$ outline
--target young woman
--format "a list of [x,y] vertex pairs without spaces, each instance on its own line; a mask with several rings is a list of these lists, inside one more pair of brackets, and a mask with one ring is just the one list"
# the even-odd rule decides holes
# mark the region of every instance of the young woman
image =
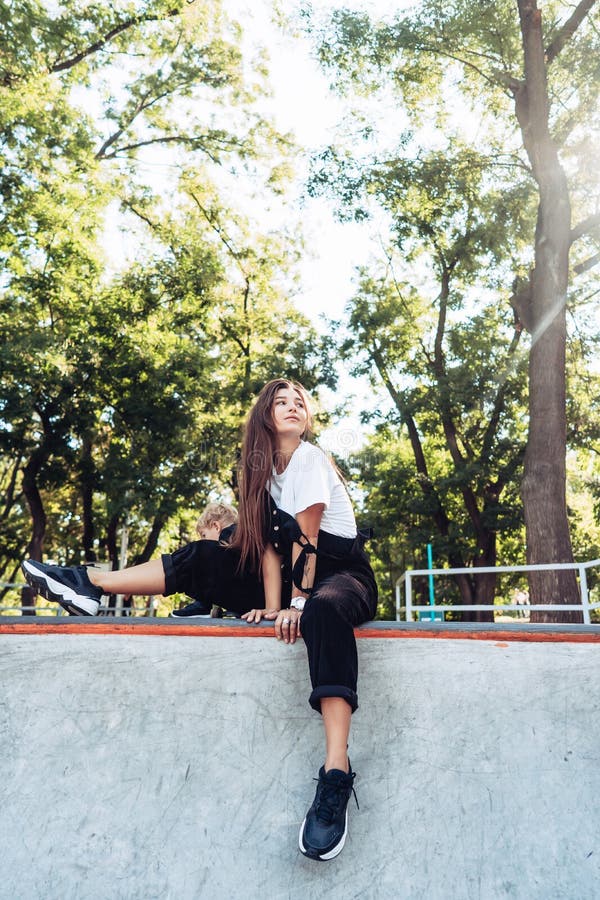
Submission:
[[310,431],[311,419],[308,396],[300,384],[277,378],[264,386],[248,416],[242,449],[238,526],[230,545],[198,540],[174,553],[129,569],[107,573],[81,567],[64,568],[26,561],[22,567],[29,585],[76,614],[96,615],[103,593],[164,594],[183,592],[195,597],[201,588],[203,595],[236,611],[250,624],[273,619],[277,639],[291,645],[302,635],[307,649],[312,689],[308,702],[321,714],[325,733],[325,761],[319,772],[315,798],[301,826],[299,842],[301,852],[312,859],[333,859],[343,848],[347,831],[347,806],[355,777],[347,753],[351,716],[357,707],[357,651],[353,628],[375,616],[377,593],[374,577],[363,547],[364,538],[357,530],[350,499],[336,468],[322,450],[305,440]]

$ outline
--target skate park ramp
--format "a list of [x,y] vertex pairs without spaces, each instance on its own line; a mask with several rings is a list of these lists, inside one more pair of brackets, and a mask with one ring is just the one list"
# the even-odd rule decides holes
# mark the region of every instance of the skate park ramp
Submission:
[[307,706],[309,687],[304,645],[284,646],[273,639],[271,627],[207,625],[124,625],[75,620],[0,620],[0,661],[3,691],[0,715],[2,778],[0,817],[2,868],[0,897],[15,900],[152,900],[328,898],[419,898],[449,900],[592,898],[600,897],[600,649],[598,627],[503,629],[377,625],[357,630],[361,678],[350,748],[360,809],[349,803],[349,837],[341,856],[325,864],[306,860],[297,849],[298,828],[315,792],[313,779],[323,759],[320,717]]

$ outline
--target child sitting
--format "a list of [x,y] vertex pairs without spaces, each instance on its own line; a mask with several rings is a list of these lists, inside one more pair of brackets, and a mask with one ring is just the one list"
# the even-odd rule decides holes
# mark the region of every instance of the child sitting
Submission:
[[[238,517],[235,507],[222,503],[209,503],[202,513],[196,525],[196,531],[200,539],[229,543],[233,534]],[[211,617],[211,612],[214,617],[221,617],[222,613],[219,607],[213,607],[199,596],[193,599],[192,603],[171,612],[171,616],[178,618]]]

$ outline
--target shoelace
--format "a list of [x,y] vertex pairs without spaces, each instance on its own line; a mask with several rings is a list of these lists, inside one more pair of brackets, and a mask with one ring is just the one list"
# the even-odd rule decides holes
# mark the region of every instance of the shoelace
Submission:
[[[331,824],[337,812],[339,806],[348,788],[341,781],[332,784],[324,781],[318,778],[314,778],[321,786],[318,797],[316,808],[316,813],[318,818],[324,820],[327,825]],[[351,790],[353,795],[358,809],[360,809],[356,793],[352,783]],[[355,773],[352,773],[352,779],[355,779]]]

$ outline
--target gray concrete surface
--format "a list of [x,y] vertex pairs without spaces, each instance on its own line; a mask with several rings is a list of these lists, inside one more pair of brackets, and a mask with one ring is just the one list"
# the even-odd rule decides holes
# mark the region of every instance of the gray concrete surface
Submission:
[[359,642],[362,679],[359,710],[354,717],[351,753],[361,811],[351,805],[349,839],[341,856],[327,864],[308,861],[297,850],[297,829],[315,790],[312,780],[322,760],[320,719],[307,705],[308,682],[304,646],[285,647],[268,638],[56,634],[0,636],[0,749],[3,775],[0,798],[0,897],[9,900],[146,900],[351,898],[422,898],[440,900],[596,898],[600,896],[600,668],[598,644],[556,644],[434,639],[366,639]]

